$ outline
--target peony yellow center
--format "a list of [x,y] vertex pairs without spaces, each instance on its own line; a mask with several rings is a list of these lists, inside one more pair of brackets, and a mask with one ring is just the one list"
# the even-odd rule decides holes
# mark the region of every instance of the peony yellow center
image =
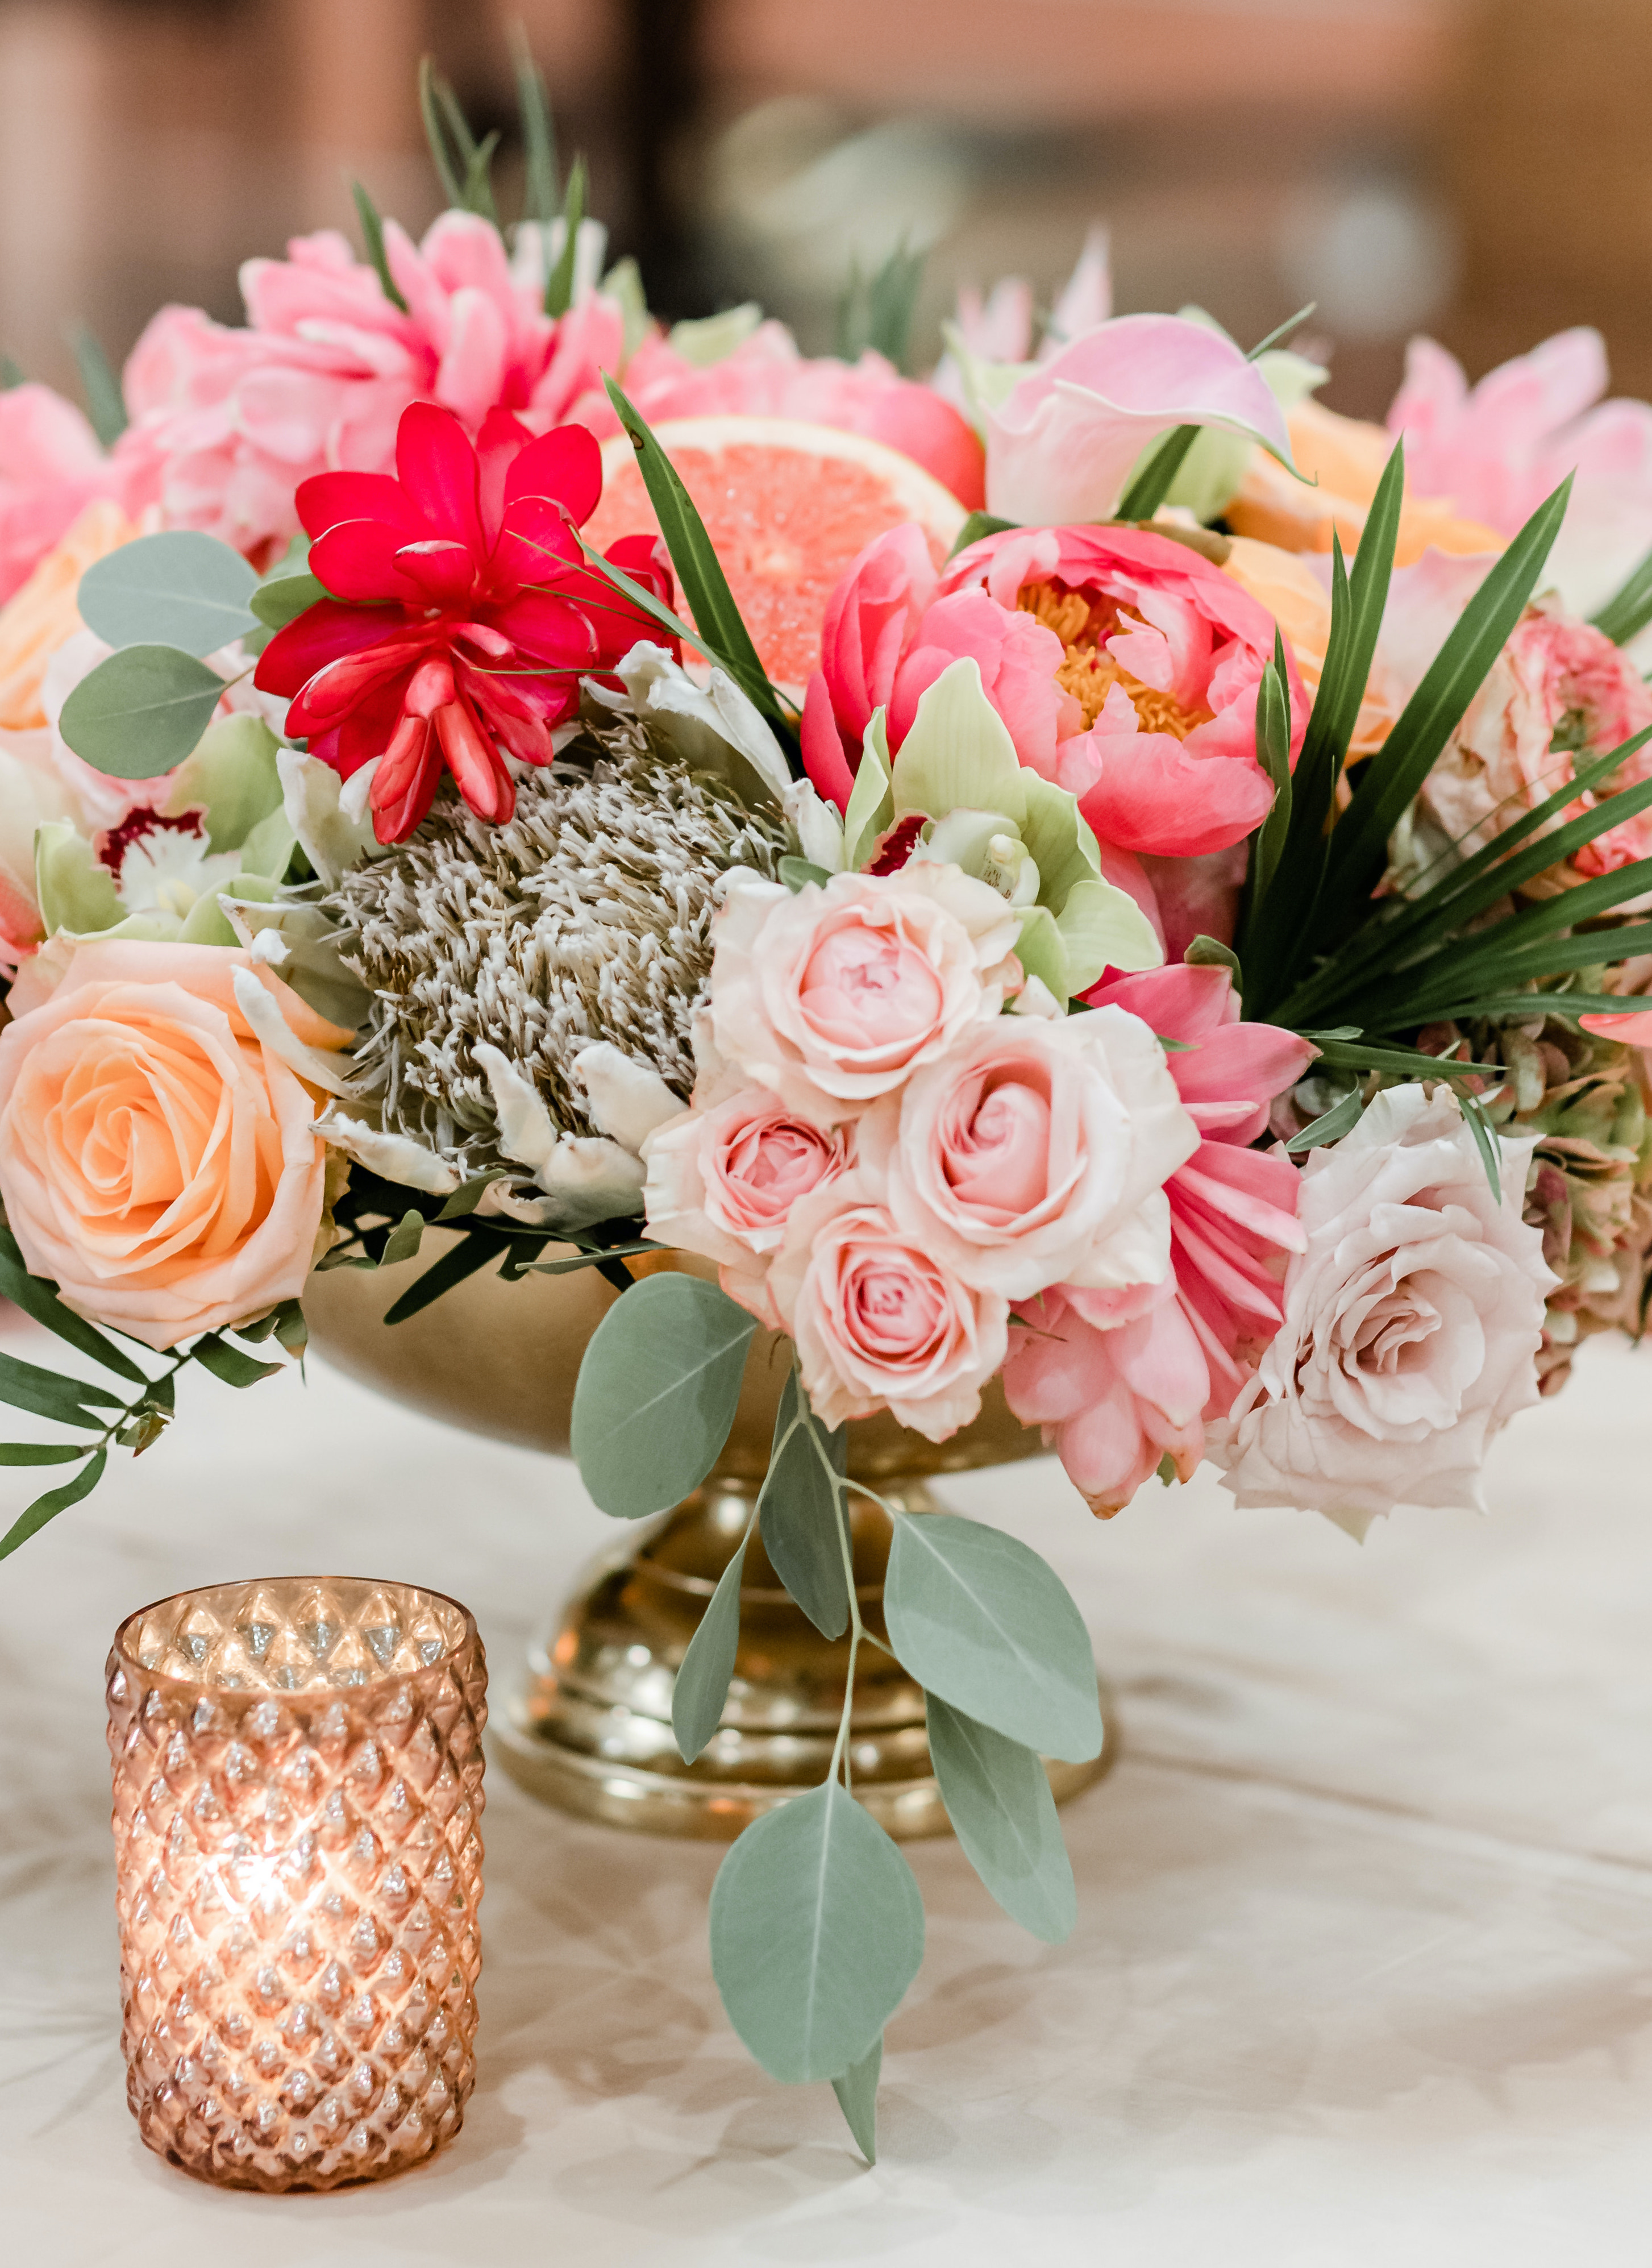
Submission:
[[1064,647],[1064,659],[1056,673],[1057,682],[1081,704],[1084,731],[1095,725],[1112,685],[1120,686],[1134,707],[1142,730],[1185,740],[1191,732],[1212,719],[1213,711],[1202,706],[1189,710],[1171,694],[1142,682],[1105,651],[1105,641],[1127,626],[1149,627],[1134,610],[1105,599],[1093,601],[1084,594],[1046,581],[1023,585],[1016,604],[1057,634]]

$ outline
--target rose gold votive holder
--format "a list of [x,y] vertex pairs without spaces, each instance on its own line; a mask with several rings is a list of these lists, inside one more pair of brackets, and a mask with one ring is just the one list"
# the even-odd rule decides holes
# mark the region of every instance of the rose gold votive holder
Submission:
[[223,2184],[268,2191],[318,2190],[399,2171],[430,2155],[458,2131],[474,2084],[486,1668],[475,1621],[462,1605],[428,1589],[358,1579],[275,1578],[189,1592],[139,1610],[118,1630],[106,1669],[128,2100],[149,2146],[189,2173]]

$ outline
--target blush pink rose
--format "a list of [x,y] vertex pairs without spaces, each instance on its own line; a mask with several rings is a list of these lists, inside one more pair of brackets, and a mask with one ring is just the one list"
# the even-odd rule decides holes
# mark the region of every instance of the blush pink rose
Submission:
[[794,1205],[844,1173],[849,1154],[846,1131],[824,1129],[793,1114],[765,1087],[745,1089],[710,1108],[694,1108],[657,1128],[643,1143],[645,1215],[650,1233],[663,1243],[699,1253],[720,1263],[725,1291],[768,1320],[763,1285],[767,1263],[782,1241]]
[[1056,1022],[1013,1016],[967,1031],[942,1060],[919,1071],[862,1123],[863,1155],[867,1175],[885,1175],[888,1209],[905,1233],[966,1284],[1013,1299],[1027,1298],[1059,1280],[1111,1289],[1163,1280],[1170,1268],[1170,1216],[1163,1184],[1199,1145],[1199,1130],[1179,1100],[1164,1054],[1149,1026],[1119,1008],[1105,1008]]
[[802,1379],[813,1409],[829,1427],[886,1409],[900,1422],[936,1442],[978,1416],[982,1388],[1000,1367],[1007,1348],[1008,1303],[996,1294],[972,1290],[897,1226],[888,1210],[874,1202],[856,1202],[863,1193],[853,1174],[802,1201],[793,1211],[790,1232],[770,1270],[768,1288],[777,1318],[795,1340]]
[[281,1057],[254,1036],[235,999],[234,972],[252,968],[299,1043],[336,1049],[351,1036],[322,1019],[246,953],[209,946],[117,941],[79,946],[51,995],[0,1032],[0,1197],[29,1270],[55,1281],[70,1307],[158,1350],[258,1315],[301,1291],[317,1251],[325,1204],[326,1147],[311,1129],[319,1098]]
[[1018,919],[998,894],[951,865],[923,862],[887,878],[841,873],[794,895],[781,886],[752,880],[731,887],[716,920],[710,992],[712,1035],[718,1054],[745,1079],[771,1091],[794,1113],[823,1127],[843,1123],[946,1051],[968,1027],[996,1019],[1016,966],[1011,961]]

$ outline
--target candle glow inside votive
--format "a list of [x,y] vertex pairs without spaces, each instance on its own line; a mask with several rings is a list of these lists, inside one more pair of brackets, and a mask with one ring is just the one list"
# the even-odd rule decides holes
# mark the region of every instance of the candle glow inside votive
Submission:
[[190,1592],[140,1610],[118,1630],[106,1669],[128,2100],[148,2145],[188,2172],[221,2183],[266,2190],[320,2189],[397,2171],[429,2155],[458,2131],[474,2083],[486,1663],[474,1617],[440,1593],[368,1580],[275,1578]]

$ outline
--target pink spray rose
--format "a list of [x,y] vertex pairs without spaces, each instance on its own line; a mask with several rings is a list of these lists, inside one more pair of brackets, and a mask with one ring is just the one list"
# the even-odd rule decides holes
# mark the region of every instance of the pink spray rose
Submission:
[[1223,1416],[1281,1322],[1282,1256],[1303,1243],[1296,1217],[1299,1174],[1288,1157],[1248,1147],[1266,1126],[1270,1100],[1299,1079],[1314,1050],[1303,1040],[1271,1026],[1242,1022],[1226,970],[1172,965],[1095,987],[1091,1000],[1129,1011],[1156,1034],[1184,1043],[1168,1056],[1168,1073],[1201,1139],[1164,1182],[1170,1214],[1171,1273],[1153,1293],[1112,1292],[1065,1285],[1023,1311],[1031,1328],[1013,1329],[1004,1384],[1012,1409],[1027,1423],[1040,1423],[1075,1484],[1098,1513],[1119,1510],[1168,1454],[1182,1478],[1190,1476],[1204,1451],[1206,1422]]
[[1522,1218],[1531,1140],[1499,1142],[1500,1189],[1494,1195],[1467,1125],[1450,1092],[1410,1083],[1379,1093],[1349,1135],[1309,1154],[1299,1207],[1306,1243],[1289,1265],[1280,1329],[1210,1446],[1241,1506],[1301,1505],[1361,1534],[1371,1518],[1398,1505],[1482,1506],[1480,1472],[1489,1441],[1514,1413],[1539,1399],[1536,1359],[1553,1275],[1542,1256],[1542,1231]]
[[1017,966],[1010,959],[1020,924],[999,894],[952,866],[926,861],[886,878],[842,873],[793,895],[781,885],[745,880],[731,888],[715,923],[710,1015],[717,1052],[746,1079],[774,1093],[790,1112],[823,1127],[846,1122],[947,1049],[969,1026],[996,1018]]
[[647,1172],[643,1204],[650,1233],[664,1243],[702,1254],[720,1264],[725,1291],[772,1322],[763,1285],[768,1263],[782,1242],[794,1205],[842,1175],[848,1160],[849,1133],[844,1129],[824,1129],[792,1113],[767,1088],[756,1086],[669,1120],[648,1137],[642,1148]]
[[1001,1366],[1006,1349],[1007,1302],[1000,1296],[967,1286],[897,1225],[886,1208],[868,1199],[853,1174],[796,1205],[788,1237],[770,1270],[768,1287],[777,1317],[795,1340],[802,1379],[813,1409],[829,1427],[888,1408],[899,1422],[938,1442],[979,1415],[981,1390]]
[[298,530],[293,495],[299,482],[327,471],[385,472],[393,469],[398,420],[411,401],[429,399],[454,410],[473,431],[495,405],[511,409],[536,434],[561,422],[622,357],[623,321],[619,306],[599,296],[586,298],[560,320],[545,316],[536,264],[509,261],[496,229],[477,215],[444,212],[416,247],[393,220],[384,226],[387,261],[407,312],[386,298],[374,269],[356,260],[345,238],[332,231],[291,240],[287,261],[250,260],[241,269],[247,327],[222,327],[197,310],[171,306],[154,317],[128,360],[123,382],[132,423],[114,453],[128,511],[158,503],[169,526],[202,528],[260,560]]
[[325,1145],[311,1129],[319,1097],[249,1026],[233,990],[237,970],[250,970],[275,1000],[297,1043],[341,1049],[352,1035],[324,1020],[246,953],[211,946],[115,941],[79,946],[50,996],[0,1032],[0,1197],[29,1270],[55,1281],[69,1306],[156,1349],[256,1316],[302,1290],[321,1233],[326,1175]]
[[21,585],[90,501],[112,493],[115,478],[88,422],[77,408],[41,384],[25,383],[0,392],[0,603]]
[[885,1180],[888,1209],[903,1231],[964,1282],[1011,1299],[1027,1298],[1058,1279],[1112,1289],[1164,1279],[1170,1266],[1170,1220],[1162,1185],[1199,1145],[1198,1129],[1179,1101],[1164,1052],[1148,1025],[1114,1007],[1055,1021],[1015,1017],[977,1027],[868,1116],[860,1128],[863,1177]]

